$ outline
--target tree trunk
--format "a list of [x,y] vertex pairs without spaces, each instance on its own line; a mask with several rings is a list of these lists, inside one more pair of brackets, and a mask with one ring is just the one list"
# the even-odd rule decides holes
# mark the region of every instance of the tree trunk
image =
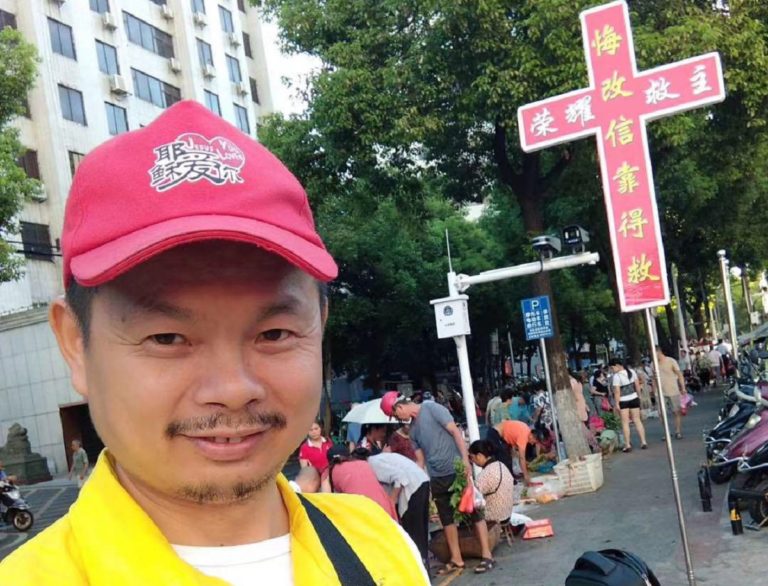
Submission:
[[[572,394],[566,360],[566,356],[559,330],[556,301],[553,294],[549,273],[540,273],[533,276],[533,294],[549,296],[554,336],[546,340],[546,349],[548,356],[552,388],[554,397],[554,407],[558,421],[559,428],[568,458],[572,461],[589,454],[590,450],[585,437],[583,424],[578,418],[574,399]],[[528,191],[528,195],[518,194],[518,202],[521,208],[525,229],[531,236],[545,232],[542,212],[542,196]]]
[[679,339],[677,321],[675,314],[670,305],[664,307],[669,334],[669,341],[670,345],[668,349],[672,352],[671,356],[679,360],[679,354],[678,350],[679,346]]

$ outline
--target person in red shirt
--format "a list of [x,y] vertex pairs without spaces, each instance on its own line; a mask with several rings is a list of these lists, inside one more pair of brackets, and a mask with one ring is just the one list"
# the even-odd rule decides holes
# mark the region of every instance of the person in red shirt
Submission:
[[328,459],[327,454],[332,446],[332,442],[322,436],[322,427],[318,422],[314,422],[311,426],[306,440],[301,446],[299,453],[299,461],[301,467],[314,466],[321,474],[328,466]]
[[329,453],[330,466],[322,476],[321,487],[322,492],[327,492],[362,495],[369,498],[379,504],[395,521],[399,522],[398,515],[392,500],[379,482],[373,469],[367,461],[368,451],[363,448],[357,448],[351,455],[347,450],[346,446],[336,444]]
[[388,443],[390,450],[395,453],[398,453],[416,462],[416,454],[410,439],[410,424],[404,424],[391,434]]

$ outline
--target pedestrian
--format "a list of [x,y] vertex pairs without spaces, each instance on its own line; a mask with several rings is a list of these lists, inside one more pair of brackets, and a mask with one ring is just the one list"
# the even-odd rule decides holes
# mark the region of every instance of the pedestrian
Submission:
[[723,358],[721,353],[712,344],[707,355],[709,362],[711,374],[710,377],[710,384],[712,385],[721,382],[723,369]]
[[512,401],[512,393],[511,389],[502,389],[500,397],[500,402],[495,404],[495,405],[491,411],[489,419],[491,428],[502,421],[509,420],[510,418],[509,408]]
[[68,478],[72,479],[73,475],[75,477],[78,489],[82,488],[85,481],[86,476],[88,472],[89,464],[88,456],[85,450],[83,449],[81,440],[76,439],[72,441],[70,446],[72,451],[72,463],[69,471]]
[[[463,435],[446,408],[438,403],[426,401],[420,405],[414,404],[407,398],[394,391],[385,394],[381,400],[381,409],[388,416],[393,416],[401,421],[412,420],[410,435],[416,454],[417,462],[429,475],[432,494],[450,553],[450,560],[438,571],[438,575],[443,575],[465,567],[459,544],[458,528],[455,519],[455,510],[451,503],[451,486],[456,478],[454,464],[457,459],[463,463],[468,482],[473,482],[472,471]],[[490,550],[487,526],[480,512],[475,512],[471,517],[477,539],[480,545],[482,561],[475,569],[475,573],[483,573],[493,568],[496,563]]]
[[652,370],[649,359],[643,358],[640,366],[635,371],[638,377],[640,384],[640,393],[639,391],[640,401],[641,415],[648,416],[653,408],[653,403],[651,398],[652,380]]
[[548,429],[552,429],[553,421],[550,401],[548,393],[541,382],[539,382],[532,399],[532,406],[533,412],[532,419],[534,426],[542,425]]
[[656,350],[662,389],[661,388],[664,399],[674,415],[675,437],[678,440],[682,439],[682,405],[681,400],[683,396],[687,394],[684,378],[677,362],[674,358],[667,356],[660,346],[656,346]]
[[703,390],[711,384],[712,371],[708,355],[702,351],[698,351],[695,364],[696,366]]
[[517,391],[514,391],[508,410],[510,415],[509,419],[523,422],[530,425],[532,423],[531,418],[531,411],[524,395]]
[[469,456],[473,464],[482,469],[477,478],[476,483],[486,502],[485,517],[487,523],[500,523],[508,521],[513,511],[514,501],[514,479],[507,467],[495,458],[495,448],[487,440],[476,440],[469,447]]
[[290,486],[298,493],[306,494],[310,494],[319,492],[321,483],[321,478],[317,468],[313,466],[301,467],[294,480],[289,481]]
[[485,422],[488,427],[492,427],[491,419],[491,415],[495,407],[499,405],[502,401],[500,392],[491,398],[487,403],[485,413]]
[[379,482],[388,490],[389,496],[396,508],[402,527],[415,543],[422,557],[425,567],[428,567],[429,515],[430,493],[430,483],[429,478],[422,468],[413,461],[400,454],[392,452],[383,452],[377,455],[371,455],[367,460],[374,472]]
[[[526,454],[529,445],[533,446],[537,443],[530,427],[520,421],[505,421],[490,429],[486,438],[496,450],[496,457],[507,465],[511,472],[513,471],[512,461],[517,458],[522,475],[526,484],[530,483],[530,476],[527,464]],[[548,428],[541,426],[536,430],[549,432]]]
[[388,443],[391,452],[401,454],[416,463],[416,455],[410,437],[410,425],[407,423],[403,423],[391,434]]
[[382,509],[370,500],[339,495],[297,495],[280,470],[302,441],[318,411],[322,390],[322,336],[328,313],[326,282],[336,277],[337,267],[315,229],[306,193],[288,169],[262,146],[199,103],[185,99],[168,108],[147,126],[115,137],[85,156],[78,166],[66,204],[61,244],[65,296],[50,303],[49,319],[68,367],[74,390],[87,399],[93,425],[106,446],[74,505],[62,519],[27,542],[0,563],[0,583],[24,585],[152,584],[245,586],[256,582],[281,586],[336,583],[341,568],[351,571],[350,583],[429,584],[415,545]]
[[590,381],[590,392],[595,406],[598,413],[602,414],[602,412],[611,411],[612,407],[610,400],[610,394],[605,373],[602,368],[596,368]]
[[327,453],[333,443],[322,435],[322,424],[318,421],[314,421],[310,427],[306,440],[301,446],[299,452],[299,462],[301,467],[315,467],[319,473],[324,472],[328,465]]
[[379,482],[370,464],[366,461],[369,453],[365,448],[357,448],[350,454],[344,445],[335,445],[328,451],[329,466],[321,478],[321,490],[325,493],[353,494],[367,497],[380,505],[385,512],[395,521],[399,521],[395,506]]
[[690,357],[687,352],[682,348],[679,352],[678,366],[684,375],[691,372],[692,366]]
[[620,359],[614,358],[608,363],[613,372],[612,384],[614,393],[614,401],[621,421],[625,441],[625,445],[622,451],[629,454],[632,450],[630,431],[630,419],[634,424],[641,443],[641,449],[647,449],[646,435],[640,412],[640,382],[635,372],[625,367]]
[[357,447],[364,448],[374,455],[382,452],[386,444],[386,436],[387,428],[386,424],[365,424],[363,427],[363,435]]

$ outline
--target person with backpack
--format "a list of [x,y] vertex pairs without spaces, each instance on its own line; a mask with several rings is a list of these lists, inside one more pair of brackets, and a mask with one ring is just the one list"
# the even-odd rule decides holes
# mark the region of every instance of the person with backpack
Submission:
[[634,422],[641,444],[641,449],[647,449],[645,430],[640,413],[640,383],[637,374],[631,369],[626,369],[620,359],[614,357],[609,364],[610,368],[613,373],[612,386],[616,406],[619,411],[625,440],[625,446],[622,451],[628,453],[632,451],[630,431],[630,419]]

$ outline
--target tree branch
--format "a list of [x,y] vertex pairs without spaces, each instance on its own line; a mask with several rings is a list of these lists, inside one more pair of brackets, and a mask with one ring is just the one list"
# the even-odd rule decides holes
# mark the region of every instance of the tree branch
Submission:
[[567,148],[557,162],[544,176],[541,181],[541,192],[543,197],[548,197],[550,194],[550,190],[553,184],[562,174],[571,161],[572,159],[571,151]]
[[522,189],[522,177],[514,172],[507,154],[507,143],[506,130],[498,118],[495,122],[494,147],[494,157],[497,164],[501,181],[512,189],[516,194],[520,194]]

